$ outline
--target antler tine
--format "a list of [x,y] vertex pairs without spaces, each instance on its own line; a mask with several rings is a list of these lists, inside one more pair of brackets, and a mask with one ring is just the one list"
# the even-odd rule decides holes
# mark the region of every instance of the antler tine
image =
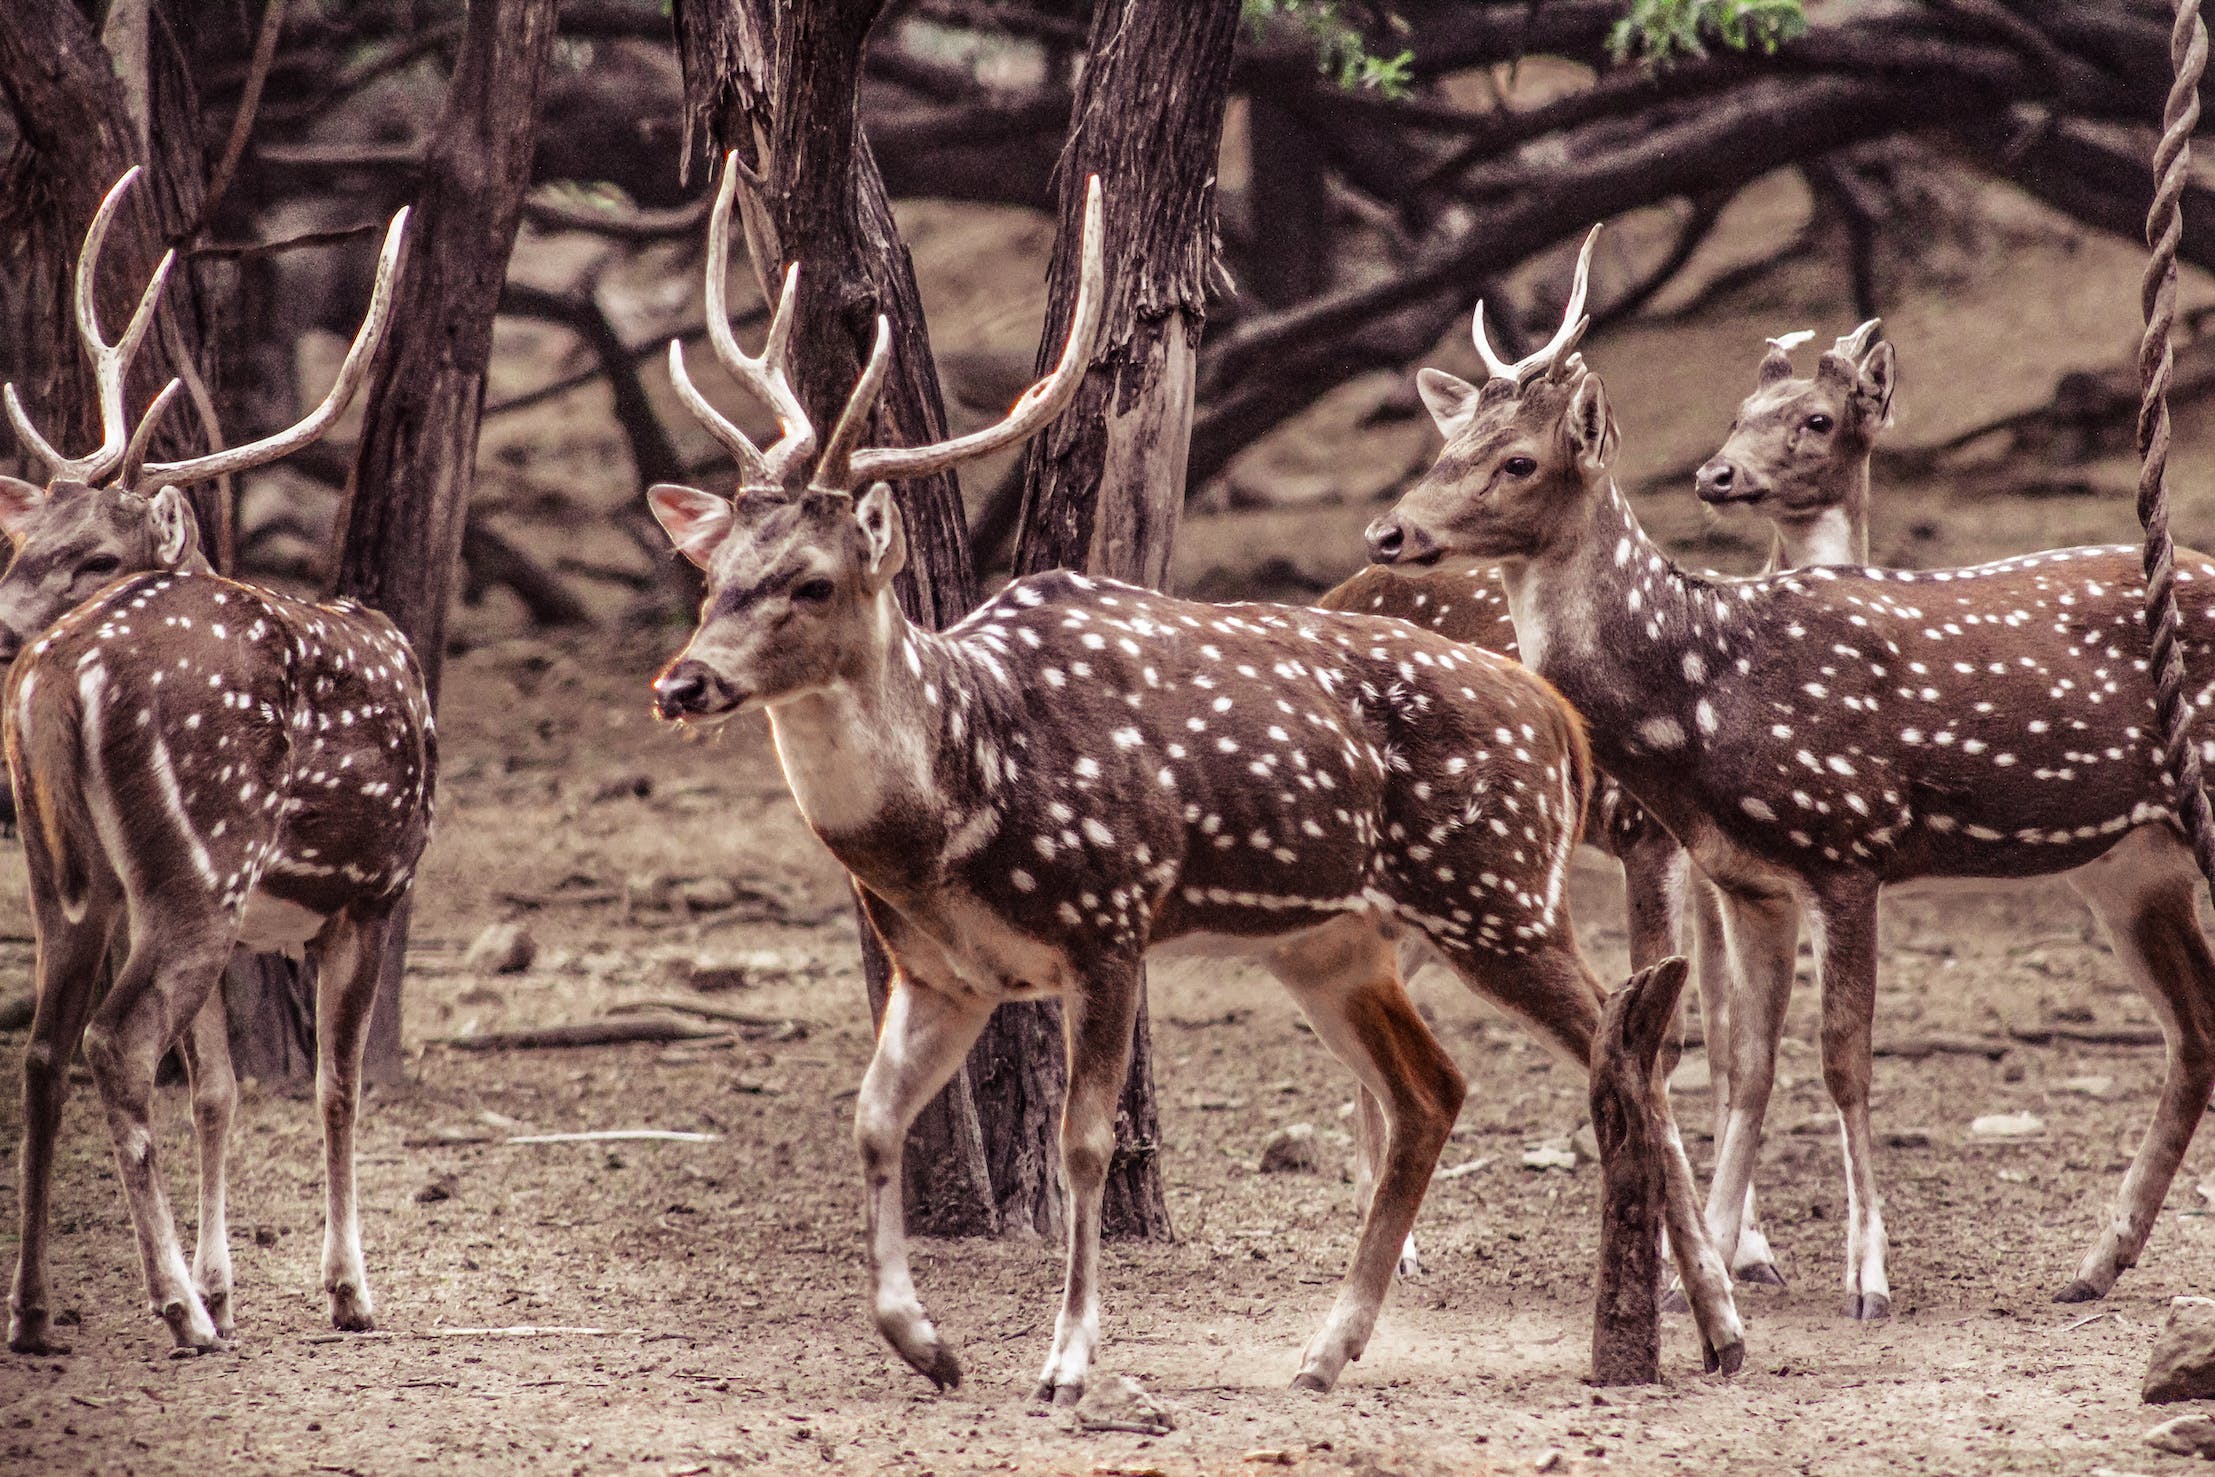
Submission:
[[1095,174],[1088,181],[1082,240],[1079,288],[1068,337],[1059,361],[1049,375],[1026,390],[1002,421],[976,432],[923,447],[868,449],[853,454],[840,482],[828,482],[819,467],[818,485],[852,487],[866,481],[903,479],[923,475],[1015,445],[1032,436],[1060,415],[1074,398],[1089,367],[1105,305],[1104,208],[1100,179]]
[[1802,329],[1769,338],[1764,341],[1774,351],[1787,354],[1815,338],[1815,331],[1810,329]]
[[182,379],[172,378],[149,406],[132,433],[122,459],[117,479],[118,484],[126,488],[136,488],[143,475],[146,455],[161,423],[183,387]]
[[669,376],[679,399],[695,417],[738,461],[742,476],[750,481],[768,482],[770,471],[762,452],[742,430],[718,412],[699,391],[686,368],[682,338],[672,338],[669,348]]
[[96,481],[115,468],[125,455],[127,428],[124,382],[151,323],[175,259],[174,249],[165,253],[150,278],[120,340],[108,344],[99,326],[97,304],[97,267],[106,236],[125,195],[142,170],[134,164],[108,191],[86,232],[76,267],[73,300],[75,323],[93,364],[103,433],[101,447],[82,457],[68,458],[36,431],[10,385],[3,390],[8,419],[27,450],[48,464],[52,477]]
[[[767,479],[781,483],[791,467],[806,460],[815,450],[815,432],[784,368],[796,301],[797,262],[788,266],[763,353],[757,357],[744,354],[731,330],[726,291],[731,217],[743,166],[736,150],[729,152],[710,221],[706,274],[705,314],[710,343],[727,372],[771,409],[779,422],[780,440],[758,458]],[[707,427],[721,438],[723,434],[712,423]],[[725,428],[736,429],[717,415]]]
[[145,464],[141,476],[180,486],[242,471],[270,462],[318,439],[338,419],[358,389],[388,327],[398,269],[403,250],[409,209],[404,207],[392,218],[381,253],[368,309],[327,396],[306,418],[290,428],[242,446],[176,462]]
[[1873,318],[1861,324],[1849,334],[1841,337],[1836,341],[1831,352],[1856,361],[1865,353],[1881,332],[1882,318]]
[[1473,315],[1472,337],[1490,378],[1521,382],[1536,371],[1552,367],[1573,351],[1589,325],[1584,309],[1588,293],[1590,263],[1601,225],[1593,225],[1579,252],[1569,298],[1560,327],[1546,344],[1513,364],[1500,358],[1490,344],[1484,328],[1484,303],[1480,300]]
[[[825,491],[848,491],[857,484],[858,460],[853,454],[887,374],[891,353],[891,329],[887,316],[880,314],[869,360],[847,402],[811,478],[811,485]],[[888,475],[871,472],[872,478]]]

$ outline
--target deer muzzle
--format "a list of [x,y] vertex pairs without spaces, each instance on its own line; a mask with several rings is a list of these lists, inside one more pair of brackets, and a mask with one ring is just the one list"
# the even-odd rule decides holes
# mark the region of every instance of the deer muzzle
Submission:
[[1395,513],[1383,516],[1371,523],[1365,533],[1366,548],[1371,562],[1379,565],[1435,563],[1440,552],[1433,539],[1419,528],[1406,523]]
[[1727,458],[1718,456],[1700,467],[1696,475],[1697,496],[1708,505],[1756,502],[1770,490],[1765,480],[1747,473],[1745,469]]
[[736,708],[743,699],[726,681],[704,662],[689,658],[680,658],[663,671],[654,684],[656,715],[667,722],[722,715]]

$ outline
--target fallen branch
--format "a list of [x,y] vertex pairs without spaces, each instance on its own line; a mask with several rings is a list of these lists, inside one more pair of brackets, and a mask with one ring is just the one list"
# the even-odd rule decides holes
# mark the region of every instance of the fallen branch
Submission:
[[772,1031],[788,1027],[809,1027],[811,1023],[788,1017],[766,1016],[735,1011],[712,1005],[673,998],[656,998],[622,1003],[609,1007],[609,1016],[625,1015],[657,1010],[689,1014],[712,1020],[738,1025],[742,1028]]
[[715,1133],[645,1129],[624,1129],[512,1136],[502,1141],[507,1146],[583,1143],[648,1141],[703,1143],[720,1141],[722,1135]]
[[345,1332],[324,1333],[304,1336],[300,1342],[310,1345],[321,1345],[379,1341],[456,1338],[521,1338],[649,1336],[650,1331],[642,1328],[609,1328],[585,1326],[535,1325],[518,1325],[503,1327],[445,1327],[422,1330]]
[[2045,1046],[2058,1042],[2123,1047],[2152,1047],[2165,1045],[2165,1037],[2157,1027],[2095,1028],[2056,1024],[2032,1028],[2010,1028],[2007,1035],[2014,1040],[2025,1044]]
[[510,1031],[489,1032],[469,1036],[434,1038],[434,1043],[467,1052],[549,1049],[643,1043],[665,1043],[730,1038],[731,1032],[694,1027],[667,1018],[586,1022]]
[[1921,1060],[1940,1055],[1973,1056],[1995,1061],[2006,1055],[2011,1045],[2006,1039],[1987,1036],[1933,1035],[1877,1044],[1873,1049],[1873,1055],[1909,1060]]

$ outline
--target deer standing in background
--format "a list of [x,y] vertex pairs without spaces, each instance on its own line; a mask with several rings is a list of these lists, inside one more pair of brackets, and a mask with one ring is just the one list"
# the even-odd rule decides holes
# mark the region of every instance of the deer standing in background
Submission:
[[[2138,1257],[2215,1083],[2215,963],[2194,911],[2198,878],[2173,816],[2173,782],[2160,759],[2141,618],[2142,575],[2134,547],[2064,549],[1965,569],[1914,572],[1831,566],[1734,581],[1681,570],[1646,535],[1610,475],[1618,438],[1601,381],[1573,351],[1584,327],[1580,279],[1549,357],[1477,387],[1434,375],[1434,390],[1453,396],[1447,445],[1428,475],[1368,531],[1372,559],[1387,565],[1497,560],[1524,658],[1586,716],[1598,761],[1680,838],[1725,899],[1724,925],[1747,987],[1733,1002],[1731,1112],[1708,1205],[1708,1226],[1725,1248],[1734,1239],[1774,1073],[1775,1022],[1759,1016],[1788,992],[1797,915],[1811,920],[1822,993],[1824,1079],[1840,1115],[1848,1191],[1847,1312],[1863,1319],[1888,1316],[1891,1302],[1868,1107],[1879,888],[1910,877],[2069,875],[2163,1023],[2169,1055],[2159,1106],[2102,1231],[2058,1300],[2100,1298]],[[2180,551],[2177,573],[2189,660],[2204,676],[2215,657],[2215,561]]]
[[[0,521],[15,550],[0,584],[0,642],[14,659],[6,690],[5,741],[27,858],[37,959],[35,1016],[25,1061],[20,1253],[10,1300],[9,1347],[23,1353],[53,1352],[47,1254],[50,1180],[69,1061],[81,1038],[107,1120],[153,1307],[181,1349],[218,1347],[235,1329],[225,1207],[227,1138],[236,1098],[218,979],[234,948],[306,948],[317,964],[318,1102],[325,1132],[327,1207],[322,1276],[334,1325],[359,1330],[373,1324],[352,1177],[360,1060],[392,910],[406,898],[430,825],[437,752],[422,676],[406,641],[387,619],[348,600],[316,605],[216,576],[180,487],[271,461],[322,435],[356,390],[387,324],[406,211],[390,225],[367,317],[327,398],[300,424],[253,444],[173,463],[147,463],[146,448],[179,386],[172,380],[127,438],[123,379],[155,311],[169,258],[163,259],[122,338],[110,346],[98,327],[93,285],[100,245],[136,169],[111,189],[86,237],[76,280],[77,323],[95,362],[105,441],[85,457],[63,457],[31,425],[10,385],[5,406],[22,444],[52,469],[45,486],[0,477]],[[181,1044],[191,1078],[200,1166],[198,1251],[187,1269],[156,1160],[148,1113],[157,1062]],[[102,962],[121,959],[105,998],[94,1000]]]
[[[861,380],[822,450],[783,370],[795,281],[790,272],[760,359],[737,350],[722,299],[735,161],[712,217],[707,273],[710,339],[733,376],[775,409],[783,437],[765,453],[697,395],[672,344],[678,391],[740,461],[737,498],[660,484],[650,503],[677,548],[708,572],[699,629],[653,684],[662,718],[702,726],[761,708],[802,816],[849,872],[894,968],[890,996],[856,1109],[877,1326],[907,1362],[943,1388],[958,1383],[960,1367],[924,1312],[909,1272],[901,1200],[903,1141],[916,1112],[947,1082],[999,1002],[1048,996],[1062,999],[1069,1078],[1061,1128],[1069,1233],[1065,1293],[1037,1394],[1065,1404],[1080,1396],[1099,1335],[1099,1209],[1149,948],[1175,939],[1216,941],[1263,954],[1331,1049],[1383,1105],[1385,1145],[1359,1244],[1333,1309],[1305,1352],[1295,1384],[1326,1391],[1367,1342],[1407,1232],[1464,1096],[1464,1081],[1400,988],[1390,931],[1416,929],[1475,987],[1588,1070],[1603,992],[1578,952],[1560,890],[1588,779],[1582,735],[1570,709],[1515,663],[1388,621],[1269,606],[1214,607],[1063,572],[1018,581],[944,634],[913,627],[891,591],[907,547],[887,481],[941,469],[1033,435],[1064,409],[1085,374],[1105,292],[1098,183],[1088,199],[1079,298],[1059,366],[986,431],[912,451],[858,447],[890,356],[884,320]],[[1726,1276],[1701,1233],[1682,1144],[1671,1141],[1669,1206],[1710,1363],[1735,1368],[1743,1346]]]
[[[1769,340],[1754,392],[1739,406],[1726,445],[1698,471],[1698,496],[1711,505],[1740,504],[1757,508],[1772,520],[1772,547],[1765,573],[1814,565],[1866,563],[1870,456],[1878,433],[1890,424],[1896,373],[1894,353],[1874,318],[1833,344],[1810,379],[1793,377],[1790,351],[1814,336],[1805,330]],[[1700,988],[1719,1143],[1730,1112],[1729,1004],[1734,988],[1718,899],[1706,883],[1688,878],[1686,853],[1669,832],[1604,774],[1586,821],[1586,839],[1623,862],[1633,969],[1645,968],[1677,949],[1687,898],[1697,932]],[[1506,655],[1517,655],[1513,623],[1495,566],[1408,568],[1372,564],[1317,600],[1319,607],[1390,615]],[[1759,1226],[1750,1181],[1730,1268],[1742,1283],[1785,1285],[1767,1238]],[[1425,370],[1417,382],[1444,429],[1461,402],[1450,379]],[[1481,332],[1477,344],[1495,375],[1513,379],[1518,367],[1497,361]],[[1403,1273],[1417,1269],[1413,1243],[1402,1254]],[[1369,1124],[1375,1105],[1363,1101],[1359,1125]],[[1357,1139],[1366,1157],[1370,1138]]]

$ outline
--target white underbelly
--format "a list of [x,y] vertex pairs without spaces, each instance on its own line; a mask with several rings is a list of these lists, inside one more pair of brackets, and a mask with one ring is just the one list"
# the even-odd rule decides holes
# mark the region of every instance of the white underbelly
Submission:
[[239,929],[238,942],[249,949],[266,952],[294,948],[305,944],[319,934],[330,916],[258,890],[248,896]]

